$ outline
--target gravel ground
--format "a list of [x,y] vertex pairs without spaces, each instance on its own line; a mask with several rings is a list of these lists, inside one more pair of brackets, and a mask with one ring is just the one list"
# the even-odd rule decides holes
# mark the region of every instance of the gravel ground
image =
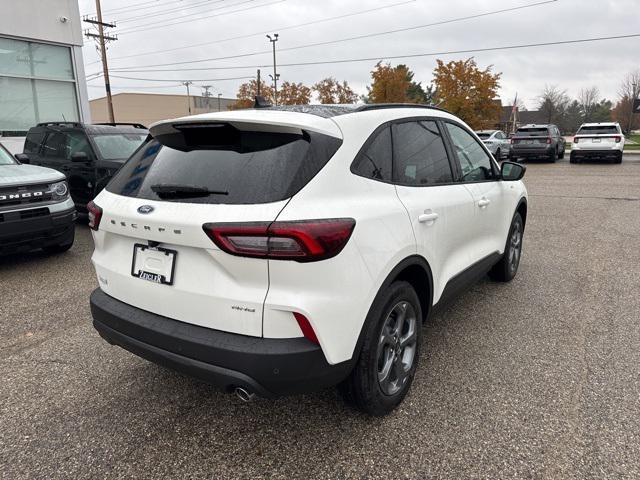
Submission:
[[569,479],[640,478],[640,203],[640,158],[613,165],[530,164],[525,179],[531,196],[524,255],[517,278],[507,286],[484,280],[424,328],[426,349],[413,388],[402,407],[384,419],[371,419],[347,409],[332,389],[308,396],[242,403],[203,384],[153,365],[103,341],[91,327],[87,295],[97,286],[89,260],[93,244],[87,226],[78,226],[76,245],[66,254],[56,256],[34,255],[0,258],[0,478],[387,478],[528,478]]

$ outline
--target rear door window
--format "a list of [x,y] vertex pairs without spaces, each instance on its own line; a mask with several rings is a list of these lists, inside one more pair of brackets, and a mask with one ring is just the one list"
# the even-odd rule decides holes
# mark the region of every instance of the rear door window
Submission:
[[453,182],[453,176],[443,139],[436,122],[432,121],[411,121],[393,125],[393,171],[394,183],[412,186],[422,186],[449,183]]
[[144,199],[194,203],[225,204],[250,204],[274,202],[290,198],[312,179],[335,153],[341,144],[340,139],[312,132],[299,134],[266,132],[229,131],[229,135],[224,135],[225,142],[217,141],[215,132],[207,132],[208,128],[203,128],[199,131],[191,130],[184,144],[173,142],[174,148],[164,145],[153,139],[137,151],[118,172],[106,188],[110,192],[121,195]]

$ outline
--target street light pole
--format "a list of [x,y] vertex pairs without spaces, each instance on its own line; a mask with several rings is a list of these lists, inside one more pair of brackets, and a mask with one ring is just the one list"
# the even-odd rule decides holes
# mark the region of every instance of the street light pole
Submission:
[[279,35],[280,34],[276,33],[272,36],[268,34],[266,36],[272,44],[273,52],[273,74],[271,77],[273,81],[274,85],[274,103],[277,107],[278,104],[277,95],[278,94],[277,87],[277,83],[279,76],[277,73],[276,64],[276,45],[275,45],[278,40]]
[[218,110],[220,113],[221,109],[221,95],[223,94],[219,93],[217,94],[218,104]]
[[191,81],[186,81],[181,83],[186,86],[187,91],[188,109],[188,113],[191,114],[192,112],[191,108],[190,95],[189,86],[194,83]]
[[636,91],[637,84],[636,83],[632,83],[632,92],[630,102],[630,111],[629,116],[628,127],[627,131],[630,136],[631,133],[633,121],[634,107],[634,105],[635,101],[638,96],[638,94]]

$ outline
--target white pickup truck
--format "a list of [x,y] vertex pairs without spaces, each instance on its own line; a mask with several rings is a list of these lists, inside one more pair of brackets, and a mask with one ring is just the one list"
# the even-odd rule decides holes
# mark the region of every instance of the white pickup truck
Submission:
[[15,159],[4,146],[0,145],[0,254],[6,254],[33,250],[40,248],[49,253],[58,253],[66,251],[73,245],[74,239],[76,213],[74,204],[70,197],[65,175],[52,169],[24,164]]

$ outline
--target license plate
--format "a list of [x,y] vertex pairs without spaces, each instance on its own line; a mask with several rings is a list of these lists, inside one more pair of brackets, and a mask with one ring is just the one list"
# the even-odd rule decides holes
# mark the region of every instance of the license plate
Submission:
[[177,251],[168,249],[141,244],[135,244],[133,252],[132,269],[132,276],[155,283],[169,285],[173,284],[174,269],[177,255]]
[[601,139],[599,138],[593,138],[592,141],[594,143],[600,143],[601,141]]
[[525,140],[524,143],[527,144],[532,144],[535,142],[532,140]]

